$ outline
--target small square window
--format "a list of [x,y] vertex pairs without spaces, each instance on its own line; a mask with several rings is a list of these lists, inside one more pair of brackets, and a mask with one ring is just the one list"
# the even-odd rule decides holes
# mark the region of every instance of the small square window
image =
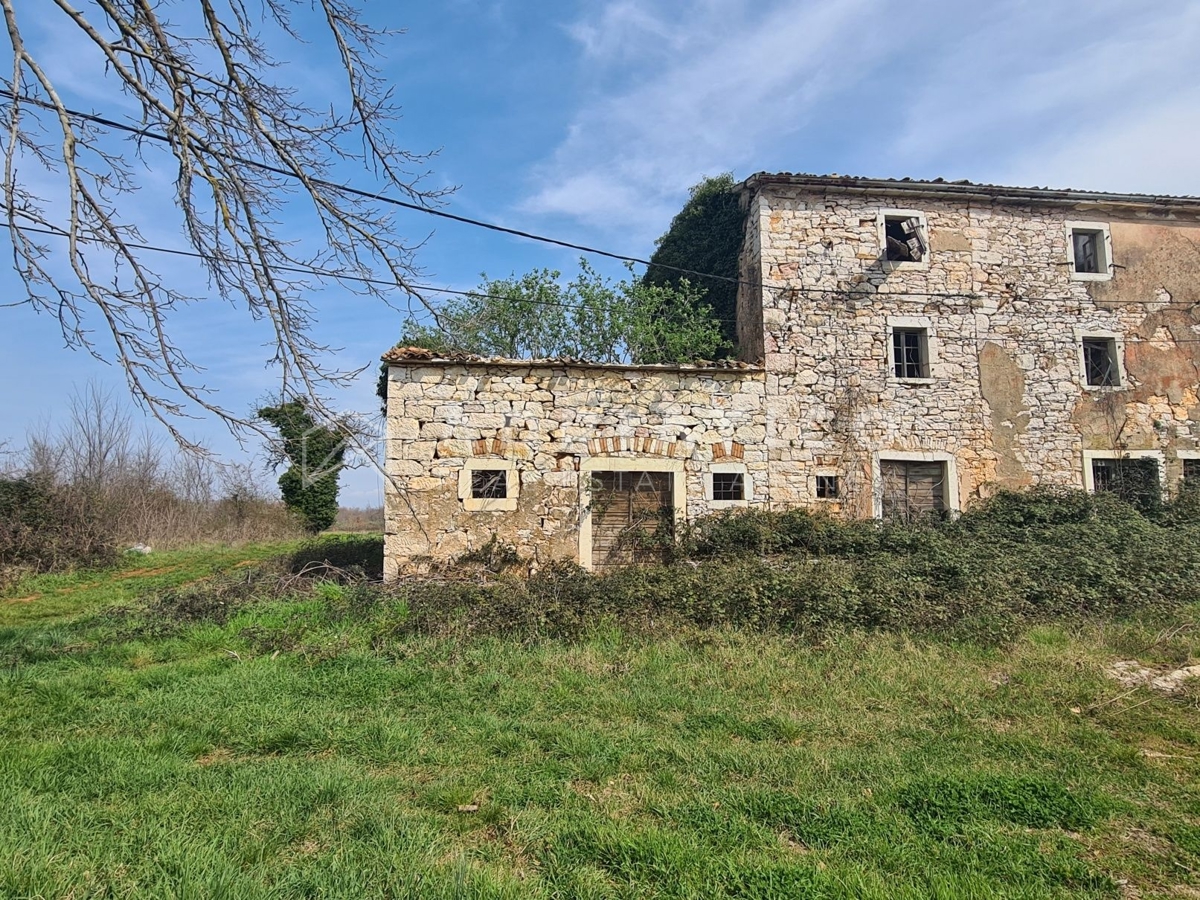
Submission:
[[745,499],[745,492],[744,477],[742,473],[724,473],[718,472],[712,474],[712,500],[717,501],[741,501]]
[[890,215],[884,214],[885,259],[889,262],[921,262],[925,260],[928,250],[923,224],[920,217],[908,214]]
[[816,475],[816,493],[818,499],[829,500],[837,500],[840,496],[840,484],[839,476],[833,475]]
[[1183,460],[1183,475],[1185,483],[1190,486],[1200,487],[1200,459],[1190,458]]
[[926,379],[930,377],[927,328],[893,328],[893,369],[895,377],[901,379]]
[[507,470],[503,469],[488,470],[484,469],[476,469],[471,472],[471,499],[484,500],[507,499]]
[[1115,338],[1105,337],[1086,337],[1081,340],[1085,380],[1088,386],[1107,387],[1120,387],[1120,371]]

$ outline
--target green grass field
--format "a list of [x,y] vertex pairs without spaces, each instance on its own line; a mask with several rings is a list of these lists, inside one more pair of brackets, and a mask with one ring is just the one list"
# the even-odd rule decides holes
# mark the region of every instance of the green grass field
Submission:
[[299,600],[267,598],[207,619],[156,622],[154,613],[111,614],[110,607],[146,607],[155,591],[225,570],[237,574],[279,547],[154,554],[113,572],[27,581],[0,604],[0,898],[589,897],[903,898],[1200,897],[1200,689],[1172,697],[1122,687],[1102,671],[1116,658],[1172,668],[1200,654],[1196,609],[1184,609],[1176,622],[1037,626],[1003,649],[863,631],[830,635],[816,645],[782,636],[680,628],[652,640],[603,625],[575,644],[482,638],[466,644],[398,632],[407,612],[400,601],[353,613],[334,583]]

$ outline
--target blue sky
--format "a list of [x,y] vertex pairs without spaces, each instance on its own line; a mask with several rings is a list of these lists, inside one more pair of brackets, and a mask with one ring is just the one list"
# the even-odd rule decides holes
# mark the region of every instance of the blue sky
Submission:
[[[408,4],[363,0],[371,22],[407,30],[387,43],[383,69],[405,114],[395,130],[401,144],[415,150],[441,149],[431,164],[430,184],[459,186],[445,207],[454,212],[643,257],[702,175],[731,171],[740,178],[762,170],[970,180],[1104,190],[1200,195],[1200,0],[997,1],[917,0],[905,4],[875,0],[558,0],[456,0]],[[80,352],[65,351],[55,322],[20,308],[0,310],[0,438],[19,445],[27,428],[50,419],[65,392],[91,378],[120,388],[120,374]],[[418,258],[428,284],[474,287],[481,271],[497,277],[543,266],[570,270],[577,254],[403,212],[395,227],[413,240],[429,237]],[[178,337],[207,368],[205,378],[225,405],[244,412],[274,384],[260,332],[234,310],[216,301],[195,305],[176,320]],[[45,59],[69,103],[117,117],[128,108],[83,51],[53,4],[26,6],[27,37]],[[371,362],[394,341],[404,318],[398,312],[329,287],[312,295],[323,328],[348,368]],[[339,74],[321,46],[279,45],[288,64],[278,74],[311,98],[333,97]],[[144,226],[151,243],[184,246],[168,207],[147,201]],[[344,504],[375,504],[381,495],[377,475],[363,469],[344,477]],[[188,432],[233,457],[241,452],[218,422],[189,422]],[[374,410],[373,372],[340,399],[347,409]],[[171,263],[165,270],[201,295],[205,285],[197,273]],[[20,299],[20,283],[5,265],[0,280],[5,299]],[[147,200],[166,195],[170,185],[149,172]],[[370,187],[370,173],[347,170],[344,180]]]

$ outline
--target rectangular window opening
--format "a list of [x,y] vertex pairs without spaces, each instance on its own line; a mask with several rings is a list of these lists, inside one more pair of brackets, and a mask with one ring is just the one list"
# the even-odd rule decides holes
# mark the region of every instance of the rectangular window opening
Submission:
[[477,469],[471,472],[471,498],[476,499],[507,499],[507,470],[502,469],[492,470]]
[[1100,274],[1106,269],[1102,269],[1103,257],[1103,231],[1072,229],[1072,237],[1075,272],[1083,274]]
[[829,500],[835,500],[840,498],[840,491],[839,476],[833,475],[818,475],[816,478],[816,491],[818,499]]
[[928,350],[928,338],[926,329],[904,328],[894,328],[893,333],[893,363],[895,377],[902,379],[929,379]]
[[943,518],[948,510],[947,491],[947,464],[943,462],[880,460],[880,471],[883,492],[882,501],[882,516],[885,521],[910,522],[933,518]]
[[1095,492],[1111,492],[1127,502],[1142,509],[1152,508],[1161,501],[1161,489],[1159,463],[1153,458],[1106,458],[1092,460],[1093,487]]
[[1086,383],[1090,386],[1114,387],[1120,385],[1120,378],[1115,338],[1082,338],[1082,346]]
[[916,217],[904,216],[885,216],[884,221],[885,226],[886,260],[890,262],[920,262],[924,260],[927,250],[927,245],[920,219]]
[[744,484],[744,477],[742,473],[712,473],[713,499],[715,501],[741,501],[745,499]]
[[1183,475],[1185,484],[1191,487],[1200,488],[1200,459],[1183,459]]

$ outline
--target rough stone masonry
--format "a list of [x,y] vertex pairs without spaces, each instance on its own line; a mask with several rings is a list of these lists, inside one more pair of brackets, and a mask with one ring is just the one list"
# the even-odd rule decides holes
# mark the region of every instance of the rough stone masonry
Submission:
[[999,488],[1049,484],[1102,490],[1127,459],[1154,461],[1165,493],[1200,470],[1200,199],[762,173],[740,186],[746,215],[738,308],[741,368],[590,366],[568,361],[436,360],[428,352],[389,353],[386,556],[389,574],[479,548],[496,535],[536,565],[556,557],[597,564],[614,508],[597,506],[592,489],[633,484],[629,509],[636,511],[640,477],[678,523],[728,506],[823,506],[852,515],[958,510]]

